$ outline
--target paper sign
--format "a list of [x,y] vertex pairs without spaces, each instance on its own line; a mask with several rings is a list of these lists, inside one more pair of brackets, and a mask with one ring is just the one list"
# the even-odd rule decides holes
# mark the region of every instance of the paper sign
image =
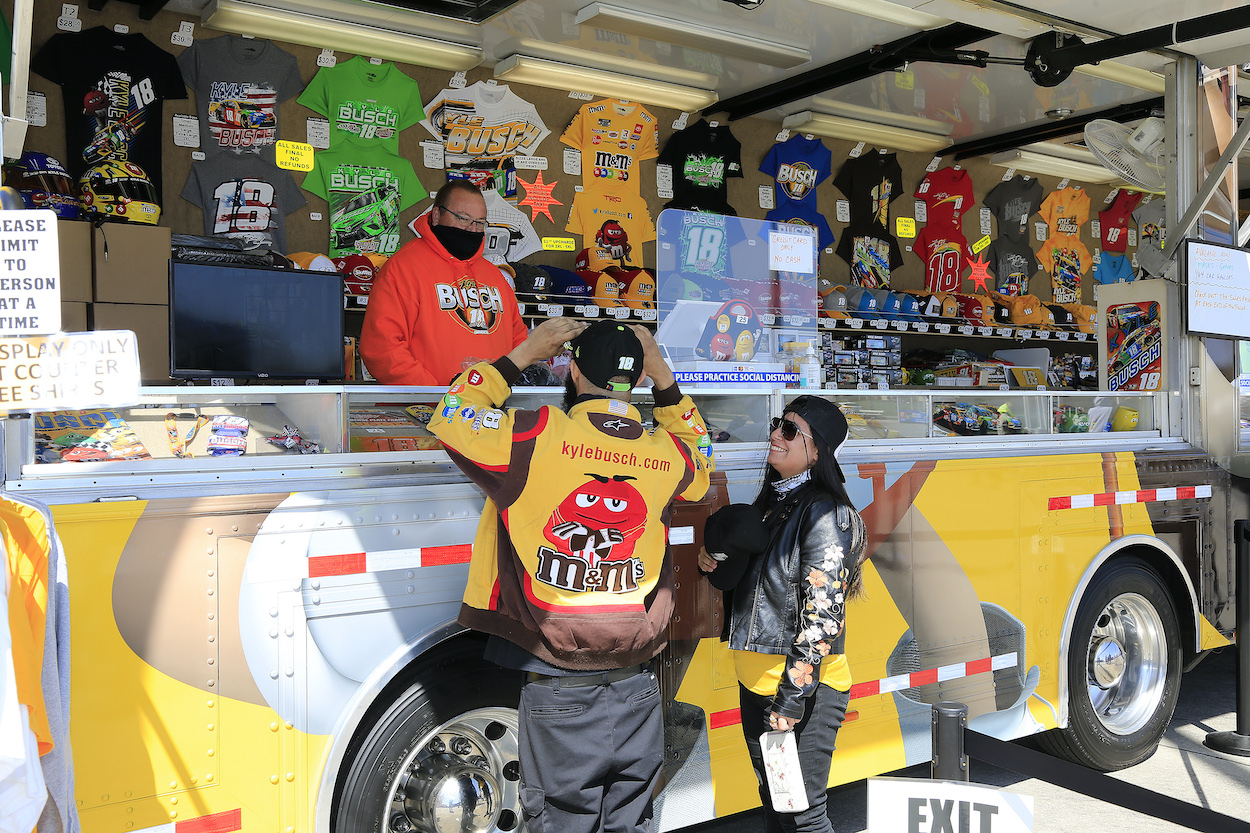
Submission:
[[991,223],[992,213],[990,209],[982,207],[979,212],[979,227],[981,235],[987,235],[991,233]]
[[1044,242],[1047,238],[1047,225],[1043,222],[1037,222],[1035,225],[1035,237],[1038,242]]
[[991,244],[991,238],[987,235],[986,235],[973,244],[971,248],[973,254],[978,254]]
[[760,208],[770,210],[775,207],[774,187],[771,185],[763,185],[758,187],[758,200]]
[[104,406],[118,406],[136,403],[139,397],[140,371],[135,332],[130,331],[105,331],[0,339],[0,411],[46,411]]
[[44,93],[35,91],[30,91],[27,96],[26,119],[29,125],[33,127],[45,127],[47,124],[47,114],[46,97]]
[[667,164],[656,164],[655,178],[657,190],[664,190],[671,191],[673,187],[673,169],[671,165]]
[[672,124],[672,129],[676,131],[684,130],[688,123],[688,119],[690,114],[686,112],[682,112]]
[[1138,245],[1137,240],[1137,232],[1135,228],[1130,227],[1127,231],[1127,242],[1129,246],[1135,247]]
[[1061,190],[1066,189],[1070,182],[1070,178],[1064,177],[1066,178],[1061,179],[1057,185],[1055,190]]
[[896,237],[909,239],[916,237],[916,227],[914,218],[900,217],[896,217]]
[[935,156],[925,168],[926,172],[932,173],[936,171],[940,165],[942,156]]
[[812,235],[786,233],[769,230],[769,266],[770,270],[796,272],[809,274],[814,272],[814,240]]
[[317,117],[309,117],[306,121],[306,137],[309,144],[318,149],[328,149],[330,145],[330,128],[328,119]]
[[576,251],[576,243],[573,238],[553,237],[542,237],[542,246],[544,250],[553,251]]
[[896,72],[894,81],[896,88],[904,90],[913,90],[915,87],[915,76],[910,70],[903,72]]
[[850,204],[848,200],[840,199],[835,202],[835,216],[838,222],[845,223],[850,223]]
[[172,128],[174,144],[179,147],[196,148],[200,146],[199,121],[196,116],[185,114],[174,114],[172,124]]
[[11,210],[0,213],[0,335],[39,335],[59,332],[61,325],[61,303],[57,217],[53,211],[46,209],[32,210]]
[[914,207],[915,220],[918,222],[927,222],[927,204],[922,200],[915,200]]
[[592,100],[594,96],[592,94],[583,92],[570,91],[567,97],[574,99],[587,101]]
[[580,151],[575,148],[563,148],[563,173],[570,175],[580,175],[582,166]]
[[290,170],[309,171],[313,168],[314,147],[310,144],[295,142],[284,140],[278,140],[275,146],[277,167]]
[[548,157],[540,156],[517,155],[513,158],[516,170],[547,170],[549,163]]
[[1002,177],[1002,181],[1006,182],[1011,180],[1015,176],[1016,172],[1016,168],[1008,168]]
[[423,166],[428,169],[441,170],[445,169],[445,147],[441,142],[427,141],[423,141],[420,143],[423,153]]

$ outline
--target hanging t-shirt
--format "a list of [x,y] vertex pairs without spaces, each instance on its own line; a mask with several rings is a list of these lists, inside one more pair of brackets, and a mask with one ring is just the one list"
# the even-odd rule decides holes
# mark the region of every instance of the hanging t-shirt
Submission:
[[827,247],[833,246],[835,239],[832,231],[824,216],[804,203],[790,203],[784,202],[767,214],[765,219],[770,222],[804,226],[812,228],[817,231],[817,253]]
[[851,224],[862,228],[874,222],[882,229],[889,229],[888,214],[889,204],[903,195],[902,172],[895,153],[872,152],[847,160],[834,179],[834,185],[849,199]]
[[641,104],[612,99],[583,104],[561,136],[562,143],[581,150],[583,184],[584,194],[629,192],[636,195],[640,193],[639,162],[658,156],[658,124],[654,116]]
[[337,149],[338,143],[345,138],[355,139],[364,145],[378,145],[393,153],[398,153],[398,132],[422,121],[424,110],[417,82],[406,75],[392,63],[374,64],[359,55],[332,67],[322,67],[298,99],[299,103],[330,119],[330,149]]
[[682,216],[682,222],[677,232],[677,240],[672,250],[675,254],[675,262],[672,267],[675,272],[713,277],[721,277],[729,272],[731,247],[740,239],[740,221],[728,220],[723,216],[705,213],[692,213]]
[[966,239],[960,231],[953,227],[936,226],[930,223],[919,232],[913,244],[913,250],[925,265],[925,289],[930,292],[959,292],[961,276],[966,264],[968,248]]
[[1096,282],[1101,285],[1131,282],[1135,279],[1135,273],[1128,256],[1124,254],[1116,254],[1108,252],[1102,252],[1099,263],[1095,267],[1093,277]]
[[637,267],[644,264],[642,244],[655,239],[655,228],[647,210],[646,200],[631,193],[600,194],[584,191],[575,195],[566,231],[584,236],[586,246],[596,245],[610,250],[617,265],[631,264]]
[[914,196],[924,201],[926,207],[927,225],[945,227],[950,226],[959,227],[964,213],[972,207],[974,199],[972,178],[965,169],[949,166],[927,174],[918,187]]
[[1061,190],[1052,192],[1042,203],[1039,214],[1050,228],[1051,236],[1077,236],[1089,217],[1090,199],[1086,191],[1077,186],[1070,186]]
[[1005,295],[1029,295],[1028,288],[1032,276],[1039,270],[1039,263],[1034,252],[1025,240],[1017,241],[1008,236],[1000,236],[986,250],[989,271],[995,276],[997,291]]
[[187,95],[175,57],[138,33],[122,35],[102,26],[77,33],[60,32],[52,35],[32,59],[30,69],[62,87],[67,149],[65,164],[75,180],[91,167],[108,162],[128,162],[141,168],[155,188],[158,199],[162,199],[163,102],[168,99],[185,99]]
[[305,205],[307,201],[289,172],[255,154],[237,154],[226,152],[213,152],[203,160],[193,162],[181,196],[203,209],[205,235],[231,238],[241,241],[247,248],[264,247],[286,254],[285,216]]
[[517,155],[533,156],[540,144],[550,132],[533,105],[516,95],[508,86],[485,82],[478,82],[462,89],[443,89],[425,108],[426,117],[421,123],[435,138],[444,143],[446,165],[500,168],[500,163]]
[[1163,254],[1163,247],[1166,242],[1166,223],[1165,200],[1156,199],[1139,207],[1132,215],[1139,228],[1137,256],[1139,266],[1149,275],[1158,277],[1163,274],[1167,264]]
[[505,262],[513,263],[529,255],[542,250],[542,244],[528,217],[493,189],[482,192],[486,202],[486,216],[488,223],[485,233],[485,247],[483,256],[495,263]]
[[984,205],[992,210],[997,220],[999,234],[1018,241],[1027,237],[1028,228],[1028,220],[1040,207],[1044,190],[1039,180],[1028,176],[1016,175],[1011,180],[997,184],[984,199]]
[[673,175],[673,198],[664,208],[705,211],[732,216],[738,215],[727,200],[727,178],[742,178],[741,146],[726,124],[712,127],[705,119],[700,119],[697,123],[673,134],[658,157],[658,163],[671,166]]
[[177,57],[183,79],[195,94],[203,147],[210,148],[234,149],[257,152],[276,143],[279,127],[279,104],[304,90],[296,57],[269,41],[228,35],[206,40],[197,40]]
[[1109,208],[1099,212],[1100,237],[1103,250],[1115,253],[1125,253],[1127,245],[1127,228],[1132,219],[1132,215],[1144,196],[1141,192],[1130,191],[1121,189]]
[[761,172],[774,178],[778,207],[786,201],[805,204],[816,210],[816,187],[830,176],[832,169],[832,156],[829,150],[818,137],[809,137],[796,133],[783,142],[772,146],[759,168]]
[[330,212],[329,256],[333,258],[353,254],[393,254],[399,247],[399,212],[426,197],[427,193],[408,160],[390,152],[376,144],[364,144],[350,138],[341,138],[336,148],[315,153],[313,167],[302,182],[305,189],[327,200]]
[[1038,253],[1038,259],[1042,267],[1051,275],[1053,299],[1055,303],[1079,303],[1081,299],[1080,277],[1089,269],[1092,259],[1088,249],[1077,236],[1069,235],[1052,235],[1042,246]]
[[903,264],[901,251],[894,237],[870,226],[867,230],[858,231],[849,227],[842,235],[836,253],[850,265],[850,279],[852,285],[870,288],[890,288],[890,272]]

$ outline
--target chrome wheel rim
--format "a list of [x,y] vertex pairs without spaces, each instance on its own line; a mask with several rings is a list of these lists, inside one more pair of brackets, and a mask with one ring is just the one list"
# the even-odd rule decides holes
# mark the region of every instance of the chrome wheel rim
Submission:
[[1162,620],[1152,604],[1140,594],[1128,593],[1113,598],[1098,615],[1091,633],[1086,658],[1086,679],[1088,696],[1094,713],[1101,725],[1110,733],[1122,736],[1129,735],[1142,729],[1156,712],[1164,696],[1168,667],[1168,646]]
[[517,711],[504,708],[486,708],[463,713],[428,733],[390,779],[388,787],[387,818],[383,829],[392,833],[513,833],[524,830],[519,798],[520,790]]

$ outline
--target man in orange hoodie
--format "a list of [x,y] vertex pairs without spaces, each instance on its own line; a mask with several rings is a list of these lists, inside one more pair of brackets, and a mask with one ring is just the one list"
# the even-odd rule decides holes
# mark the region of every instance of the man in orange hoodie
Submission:
[[480,361],[494,361],[525,340],[527,332],[513,291],[499,268],[482,257],[486,213],[485,200],[475,186],[467,180],[451,180],[438,191],[433,207],[412,224],[417,236],[388,260],[373,284],[360,338],[360,353],[370,373],[382,384],[444,386],[468,367]]

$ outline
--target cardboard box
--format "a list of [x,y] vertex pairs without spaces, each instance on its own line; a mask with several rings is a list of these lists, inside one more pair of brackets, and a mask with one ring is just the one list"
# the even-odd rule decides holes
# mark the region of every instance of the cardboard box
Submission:
[[[93,301],[92,290],[92,224],[86,221],[58,220],[57,225],[59,256],[61,303],[81,302],[86,303]],[[70,328],[63,327],[67,332]],[[85,322],[85,310],[83,317]]]
[[1007,368],[1003,365],[974,362],[969,362],[963,364],[937,368],[934,372],[938,386],[951,386],[994,387],[1007,384]]
[[169,314],[167,305],[93,303],[91,308],[93,330],[131,330],[136,332],[141,370],[141,379],[144,384],[166,385],[170,383],[169,326]]
[[94,274],[94,301],[121,304],[168,305],[168,262],[170,257],[171,229],[154,226],[119,223],[106,223],[94,231],[93,252]]
[[88,331],[88,304],[80,302],[61,302],[61,332],[81,332]]

